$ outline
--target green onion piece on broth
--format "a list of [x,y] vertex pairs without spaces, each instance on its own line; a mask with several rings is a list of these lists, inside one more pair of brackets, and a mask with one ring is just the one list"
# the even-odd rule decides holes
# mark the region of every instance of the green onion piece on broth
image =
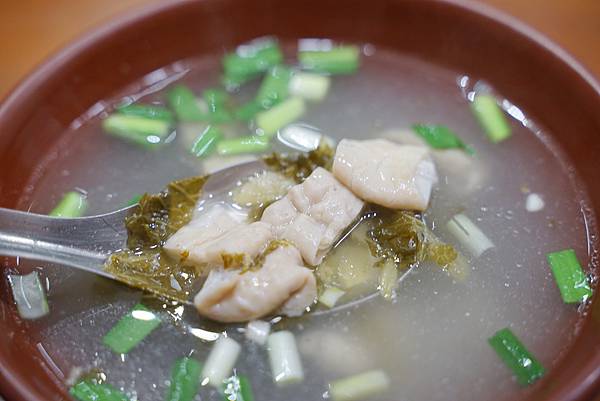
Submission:
[[222,140],[216,144],[217,152],[220,155],[233,155],[245,153],[260,153],[269,149],[270,145],[269,140],[265,137],[253,135],[230,139]]
[[295,121],[303,115],[305,111],[305,103],[302,98],[292,97],[280,103],[268,110],[261,112],[256,115],[256,124],[259,131],[263,136],[271,137],[276,134],[278,130]]
[[205,121],[207,118],[206,114],[201,110],[198,100],[192,91],[188,87],[181,84],[179,84],[171,88],[167,93],[167,97],[168,103],[180,122],[186,122]]
[[227,107],[227,104],[229,100],[229,95],[225,91],[218,89],[208,89],[203,92],[203,97],[208,109],[208,120],[215,124],[230,122],[232,120],[232,116]]
[[317,51],[299,51],[298,56],[301,65],[304,69],[316,72],[334,74],[350,74],[356,72],[359,66],[360,58],[360,49],[356,46],[338,46],[327,50]]
[[176,361],[172,367],[170,383],[166,398],[167,401],[192,401],[195,397],[197,395],[200,383],[200,378],[202,367],[200,363],[191,357],[184,357]]
[[155,329],[160,325],[160,319],[156,314],[141,304],[136,304],[133,309],[124,316],[121,319],[103,338],[103,343],[116,353],[124,354],[127,353],[136,346]]
[[102,383],[94,379],[86,379],[80,381],[71,388],[69,392],[73,397],[80,401],[129,401],[129,398],[124,394],[107,383]]
[[164,120],[143,117],[135,115],[126,115],[117,113],[110,116],[103,120],[102,124],[105,131],[109,134],[132,143],[140,145],[144,147],[153,147],[162,142],[171,132],[171,122]]
[[171,123],[174,119],[173,113],[169,110],[164,107],[154,105],[138,104],[129,104],[131,105],[119,106],[117,108],[117,113],[125,115],[130,115],[142,117],[150,119],[163,120]]
[[254,401],[254,398],[250,381],[245,375],[238,374],[224,380],[223,388],[222,389],[223,401]]
[[390,386],[390,380],[386,373],[380,370],[373,370],[335,381],[329,384],[329,392],[333,401],[352,401],[367,400],[376,395],[385,392]]
[[510,369],[516,377],[520,385],[527,385],[532,383],[544,375],[545,371],[543,367],[525,347],[509,328],[504,328],[493,335],[488,341],[490,345],[501,359]]
[[417,124],[412,127],[415,133],[426,141],[429,146],[435,149],[449,149],[456,148],[465,150],[467,153],[472,154],[474,153],[473,149],[467,145],[451,130],[447,127],[442,125],[433,125]]
[[191,153],[198,157],[208,156],[214,150],[216,145],[223,137],[223,135],[219,129],[214,126],[208,126],[198,137],[194,142],[191,149]]
[[257,113],[263,110],[260,104],[255,101],[256,100],[252,100],[240,106],[234,113],[235,118],[241,121],[249,121],[253,119]]
[[586,275],[581,266],[573,249],[566,249],[566,250],[549,253],[547,255],[547,259],[564,302],[567,303],[575,303],[584,302],[592,296],[592,290],[588,282]]
[[229,53],[224,57],[222,62],[224,70],[223,84],[229,89],[234,89],[247,81],[256,77],[270,68],[280,63],[283,59],[283,55],[276,41],[269,38],[261,38],[239,46],[235,52]]
[[87,203],[86,196],[83,194],[75,191],[71,191],[66,193],[60,201],[55,207],[49,214],[49,216],[68,218],[80,217],[84,214],[87,207]]
[[286,67],[279,65],[270,69],[265,76],[258,91],[255,101],[259,105],[264,109],[268,109],[284,100],[288,95],[288,88],[292,72]]
[[471,106],[472,110],[488,137],[493,143],[497,143],[507,139],[512,135],[511,130],[503,111],[498,105],[496,100],[493,96],[486,94],[476,94]]

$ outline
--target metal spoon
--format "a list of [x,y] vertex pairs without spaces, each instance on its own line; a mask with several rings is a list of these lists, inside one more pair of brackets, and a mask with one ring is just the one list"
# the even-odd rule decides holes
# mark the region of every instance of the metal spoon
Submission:
[[[0,208],[0,255],[22,257],[65,265],[96,274],[110,279],[121,281],[116,277],[103,269],[110,254],[124,248],[127,238],[127,231],[124,224],[125,218],[131,214],[136,206],[131,206],[110,213],[94,216],[78,218],[59,218],[8,209]],[[200,201],[206,204],[224,199],[238,181],[265,170],[263,161],[252,161],[221,170],[211,175],[203,187],[203,195]]]

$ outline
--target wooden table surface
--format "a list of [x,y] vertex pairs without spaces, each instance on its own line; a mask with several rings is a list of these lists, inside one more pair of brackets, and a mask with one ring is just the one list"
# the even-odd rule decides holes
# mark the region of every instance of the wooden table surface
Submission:
[[[118,14],[158,0],[0,0],[2,7],[0,14],[0,84],[0,99],[26,74],[38,63],[50,54],[79,35]],[[596,76],[600,77],[600,0],[479,0],[497,7],[525,21],[559,43],[585,64]]]
[[[0,81],[0,99],[4,96],[18,81],[47,56],[82,33],[108,20],[113,16],[157,0],[4,0],[0,14]],[[478,0],[492,5],[523,20],[564,47],[600,78],[600,0]]]

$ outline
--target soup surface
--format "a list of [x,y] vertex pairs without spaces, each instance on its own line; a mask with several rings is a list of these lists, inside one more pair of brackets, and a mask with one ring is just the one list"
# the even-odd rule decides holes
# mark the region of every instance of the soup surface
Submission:
[[[305,373],[304,382],[280,388],[273,383],[266,348],[244,338],[244,324],[221,325],[201,319],[193,308],[157,306],[163,323],[130,353],[117,355],[101,343],[103,335],[142,298],[142,292],[66,267],[45,265],[38,270],[46,280],[50,315],[31,323],[33,334],[57,377],[66,381],[78,372],[103,371],[107,381],[134,400],[162,400],[167,390],[171,367],[176,359],[190,355],[204,362],[218,333],[224,332],[243,346],[235,368],[250,378],[256,400],[317,400],[329,397],[328,382],[373,369],[382,369],[391,380],[390,388],[369,400],[393,401],[504,400],[526,393],[488,344],[488,337],[508,326],[549,371],[573,341],[585,307],[564,304],[545,257],[547,253],[573,247],[582,262],[590,255],[584,193],[547,132],[500,95],[513,135],[501,143],[490,143],[469,108],[473,93],[486,86],[461,73],[368,45],[362,47],[361,67],[356,74],[333,77],[328,96],[321,103],[309,105],[300,120],[337,141],[343,138],[400,140],[414,123],[445,124],[476,152],[460,174],[448,172],[454,164],[437,163],[439,179],[424,217],[429,228],[444,241],[455,245],[468,258],[468,276],[460,281],[433,264],[423,263],[409,271],[400,283],[393,301],[377,296],[329,310],[324,307],[298,318],[274,318],[272,331],[284,329],[294,332]],[[205,56],[184,60],[149,74],[113,98],[100,102],[74,122],[52,156],[41,162],[40,174],[32,178],[31,191],[22,198],[21,209],[47,214],[66,192],[77,188],[87,194],[89,216],[121,208],[136,194],[159,191],[171,180],[201,174],[224,160],[197,158],[188,151],[194,136],[181,127],[157,150],[144,149],[103,133],[101,122],[115,104],[125,98],[138,102],[164,104],[166,90],[175,83],[186,83],[196,94],[219,83],[220,57]],[[477,258],[471,257],[446,229],[446,222],[457,213],[467,214],[496,246]],[[222,395],[210,386],[202,386],[196,400],[220,400]],[[545,206],[537,212],[527,211],[526,200],[532,193],[542,198]],[[245,85],[237,96],[248,99],[257,91],[258,81]],[[42,266],[22,260],[23,266]],[[237,129],[250,133],[244,124]]]

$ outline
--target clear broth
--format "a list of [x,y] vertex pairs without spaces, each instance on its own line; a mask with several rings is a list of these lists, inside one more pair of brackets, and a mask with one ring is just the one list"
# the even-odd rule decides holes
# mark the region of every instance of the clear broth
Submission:
[[[56,375],[64,381],[76,367],[84,371],[99,369],[107,374],[107,380],[136,400],[163,400],[172,364],[177,358],[192,354],[202,362],[213,344],[192,334],[190,327],[223,332],[244,344],[236,369],[250,377],[256,400],[317,400],[327,396],[327,382],[374,368],[383,369],[393,379],[390,391],[372,401],[476,401],[512,399],[528,391],[519,387],[486,341],[498,329],[509,325],[546,368],[551,370],[574,339],[583,311],[563,303],[545,259],[545,253],[572,247],[583,261],[589,254],[583,191],[577,186],[573,172],[544,131],[513,109],[513,137],[499,145],[490,144],[472,115],[467,97],[473,83],[458,73],[406,56],[379,49],[364,59],[360,71],[354,76],[333,77],[329,96],[319,105],[310,104],[302,120],[338,140],[345,137],[365,139],[419,122],[439,123],[449,126],[477,151],[473,170],[482,176],[469,193],[466,182],[439,169],[440,181],[426,217],[428,224],[441,239],[452,242],[444,223],[454,214],[463,210],[492,240],[497,247],[471,262],[470,276],[463,282],[454,280],[438,268],[424,264],[411,272],[401,284],[393,303],[377,297],[356,305],[316,316],[309,314],[299,319],[284,319],[274,325],[273,330],[285,328],[295,332],[306,375],[304,383],[279,389],[272,382],[266,349],[244,339],[242,325],[222,326],[204,321],[192,310],[162,310],[163,324],[128,355],[116,355],[102,344],[102,336],[142,297],[140,292],[63,266],[45,266],[51,315],[33,324],[34,332]],[[179,131],[173,142],[157,151],[146,151],[104,134],[99,123],[106,109],[123,97],[116,97],[111,101],[101,102],[74,123],[51,160],[43,161],[44,168],[31,184],[32,191],[23,197],[21,208],[46,214],[65,192],[77,187],[88,192],[89,215],[121,208],[134,194],[159,191],[169,180],[203,173],[203,162],[187,152],[185,135]],[[163,100],[161,87],[179,79],[198,92],[219,82],[219,58],[209,57],[182,61],[147,76],[122,92],[146,102]],[[536,214],[525,211],[526,190],[541,194],[546,207]],[[210,387],[202,388],[197,400],[221,400],[220,395]],[[252,83],[241,95],[254,93],[257,85]]]

